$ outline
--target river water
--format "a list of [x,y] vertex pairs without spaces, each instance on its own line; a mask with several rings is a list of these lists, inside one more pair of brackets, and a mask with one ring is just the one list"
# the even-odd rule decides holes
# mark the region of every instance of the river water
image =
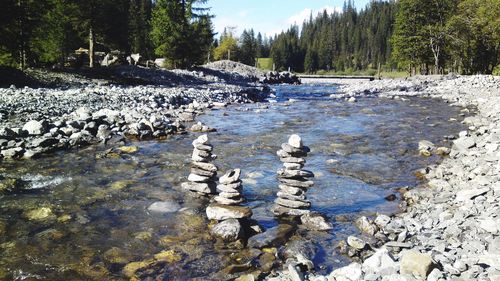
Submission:
[[[186,195],[179,187],[188,175],[192,141],[198,134],[176,135],[166,140],[135,142],[139,149],[136,153],[100,157],[105,149],[97,146],[60,153],[33,160],[0,163],[0,176],[17,179],[21,190],[0,194],[0,280],[128,280],[121,269],[130,262],[146,261],[162,251],[170,251],[169,262],[152,265],[141,276],[163,276],[164,280],[220,279],[222,269],[244,260],[248,250],[229,249],[211,238],[207,230],[208,222],[203,213],[208,201]],[[460,109],[434,99],[414,98],[399,100],[364,98],[355,103],[330,98],[336,91],[335,86],[276,86],[276,102],[262,104],[232,105],[223,109],[209,111],[197,119],[218,130],[208,135],[218,157],[215,162],[222,171],[232,168],[241,168],[244,187],[245,204],[252,207],[255,218],[265,229],[279,224],[270,211],[277,189],[276,171],[282,166],[275,153],[292,132],[298,134],[311,149],[305,168],[315,173],[315,185],[307,194],[314,210],[323,213],[334,225],[334,229],[326,233],[301,231],[292,239],[303,239],[314,245],[318,251],[314,259],[316,270],[325,272],[347,263],[348,259],[336,252],[335,245],[350,234],[360,235],[353,225],[356,216],[397,212],[399,200],[389,201],[383,198],[396,193],[395,189],[406,186],[414,187],[420,184],[414,171],[440,160],[437,156],[426,158],[418,155],[417,146],[419,140],[426,139],[443,146],[450,146],[442,137],[457,134],[463,127]],[[159,214],[148,211],[150,205],[158,201],[171,203],[172,212]]]

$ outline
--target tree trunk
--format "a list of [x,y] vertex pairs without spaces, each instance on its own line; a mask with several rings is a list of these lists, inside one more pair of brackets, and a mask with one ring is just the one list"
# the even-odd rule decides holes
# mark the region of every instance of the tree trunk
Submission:
[[92,27],[90,27],[89,32],[89,67],[92,68],[94,67],[94,36]]

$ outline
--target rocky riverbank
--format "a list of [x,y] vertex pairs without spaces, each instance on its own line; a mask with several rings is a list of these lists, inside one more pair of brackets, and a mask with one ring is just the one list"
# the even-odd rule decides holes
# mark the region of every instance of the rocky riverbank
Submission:
[[[372,217],[361,217],[355,222],[363,235],[359,237],[351,236],[339,246],[339,250],[356,260],[348,266],[336,269],[324,276],[305,270],[311,267],[309,261],[302,266],[305,272],[299,272],[295,266],[284,266],[283,270],[268,277],[268,280],[432,280],[500,280],[500,99],[500,77],[486,76],[440,76],[436,77],[419,77],[403,80],[388,80],[343,82],[340,86],[340,94],[335,94],[331,97],[355,102],[359,99],[373,97],[396,99],[403,99],[407,96],[418,96],[444,99],[452,105],[477,108],[477,114],[462,121],[470,127],[456,136],[443,136],[453,140],[451,150],[435,148],[431,143],[423,142],[419,145],[425,155],[440,153],[449,154],[440,164],[422,169],[418,175],[427,178],[426,184],[413,189],[403,190],[402,212],[392,216],[380,215]],[[296,265],[297,261],[292,257],[286,263]]]
[[[0,89],[0,158],[30,158],[56,150],[99,143],[110,144],[123,144],[127,138],[160,138],[185,131],[184,123],[193,121],[195,116],[209,108],[224,106],[231,103],[247,103],[261,101],[266,97],[267,89],[254,83],[256,79],[251,72],[240,74],[226,71],[217,64],[190,71],[182,70],[158,70],[127,66],[115,68],[112,76],[108,79],[97,78],[66,73],[37,73],[47,79],[47,84],[56,83],[54,88],[18,88],[14,86]],[[143,86],[130,85],[131,81],[140,82]]]

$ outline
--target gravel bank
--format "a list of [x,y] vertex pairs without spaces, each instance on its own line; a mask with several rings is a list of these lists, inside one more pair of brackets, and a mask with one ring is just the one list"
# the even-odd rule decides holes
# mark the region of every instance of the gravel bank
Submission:
[[436,148],[426,141],[418,145],[428,153],[450,153],[441,164],[422,169],[421,173],[428,181],[424,186],[406,191],[403,195],[404,200],[401,204],[402,212],[391,217],[380,215],[371,218],[361,217],[355,222],[364,235],[360,237],[351,237],[339,246],[340,250],[359,259],[348,266],[337,269],[325,276],[300,271],[308,266],[306,262],[289,259],[283,270],[272,275],[267,280],[449,280],[500,280],[500,99],[500,77],[486,76],[438,76],[434,77],[417,77],[404,80],[350,81],[340,85],[341,94],[332,96],[354,102],[359,98],[373,97],[402,99],[406,96],[416,96],[440,98],[454,105],[477,107],[477,114],[463,120],[470,128],[456,136],[450,149]]
[[[224,106],[230,103],[245,103],[261,101],[267,96],[267,88],[255,85],[253,76],[239,74],[201,67],[191,71],[183,70],[168,71],[126,66],[113,69],[113,79],[91,78],[79,75],[63,73],[36,73],[40,76],[48,80],[47,84],[57,81],[57,88],[18,88],[14,86],[0,89],[0,158],[30,158],[55,150],[98,143],[111,144],[123,144],[127,138],[161,138],[171,134],[184,132],[184,122],[193,121],[196,115],[211,107]],[[116,80],[145,84],[144,86],[133,86],[125,84],[115,84]]]

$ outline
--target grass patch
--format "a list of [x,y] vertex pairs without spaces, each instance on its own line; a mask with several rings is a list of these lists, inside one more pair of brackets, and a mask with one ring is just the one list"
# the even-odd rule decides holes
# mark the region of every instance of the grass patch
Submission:
[[273,70],[273,62],[272,58],[258,58],[257,61],[257,67],[262,70]]

